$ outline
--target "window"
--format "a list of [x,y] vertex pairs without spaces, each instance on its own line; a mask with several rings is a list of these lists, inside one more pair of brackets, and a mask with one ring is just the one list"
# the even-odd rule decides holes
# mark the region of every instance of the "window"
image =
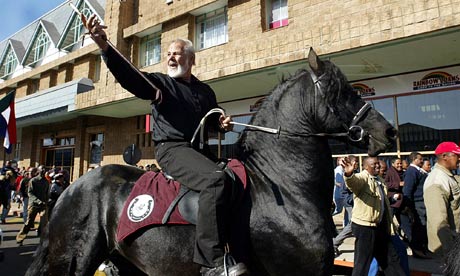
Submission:
[[287,0],[267,0],[267,13],[268,23],[269,29],[275,29],[283,26],[287,26],[288,24],[288,9]]
[[33,49],[33,61],[36,62],[43,58],[45,55],[48,48],[49,43],[49,39],[47,34],[46,33],[43,28],[42,28],[38,36],[37,35],[37,39]]
[[[59,43],[58,48],[68,51],[72,51],[83,47],[83,42],[82,38],[86,30],[81,20],[80,16],[76,13],[73,13],[71,21],[65,32],[65,35],[60,39],[62,39]],[[86,18],[89,18],[94,13],[86,3],[85,1],[81,1],[81,3],[78,8],[81,13],[85,15]],[[98,20],[102,20],[98,17],[97,18]],[[87,39],[90,40],[92,39]]]
[[5,76],[9,75],[13,73],[15,69],[17,64],[17,60],[15,56],[13,51],[10,51],[7,56],[5,61],[4,68],[4,74]]
[[144,67],[160,62],[161,56],[161,33],[159,32],[144,37],[141,39],[140,54],[141,66]]
[[198,49],[203,49],[222,44],[228,42],[227,6],[224,7],[205,14],[200,15],[196,19],[196,43]]
[[401,151],[413,151],[434,150],[439,143],[443,141],[453,141],[457,143],[460,141],[460,110],[458,107],[458,96],[460,91],[454,90],[452,91],[403,96],[397,98],[397,105],[399,128],[399,137],[401,145]]
[[98,134],[94,134],[90,135],[90,155],[89,160],[90,166],[94,166],[102,164],[101,163],[103,158],[104,146],[104,134],[102,133],[96,133]]

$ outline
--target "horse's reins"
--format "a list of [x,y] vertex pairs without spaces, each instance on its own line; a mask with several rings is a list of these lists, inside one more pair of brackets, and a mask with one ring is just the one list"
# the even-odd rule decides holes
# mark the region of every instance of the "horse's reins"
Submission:
[[[362,140],[364,136],[364,129],[356,124],[361,120],[368,110],[372,108],[372,107],[369,103],[365,103],[361,108],[356,114],[352,120],[349,127],[347,132],[339,133],[294,133],[283,130],[279,126],[277,129],[268,127],[265,127],[231,121],[230,124],[243,126],[251,130],[260,131],[281,136],[279,135],[302,137],[310,137],[314,136],[319,137],[340,137],[347,136],[351,141],[358,142]],[[199,130],[200,132],[200,149],[203,149],[204,141],[204,125],[207,119],[211,114],[220,113],[225,117],[225,113],[223,109],[219,108],[214,108],[209,111],[201,120],[193,135],[191,142],[193,145]],[[356,139],[351,137],[350,133],[357,127],[360,131],[360,137]]]

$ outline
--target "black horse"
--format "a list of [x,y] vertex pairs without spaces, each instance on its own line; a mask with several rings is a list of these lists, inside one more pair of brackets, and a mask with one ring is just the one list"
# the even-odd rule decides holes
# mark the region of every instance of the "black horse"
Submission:
[[[327,139],[332,136],[362,148],[367,148],[370,155],[375,156],[389,148],[394,142],[396,131],[381,115],[362,100],[354,91],[338,68],[329,61],[321,61],[311,49],[308,59],[311,71],[301,70],[277,86],[270,94],[252,120],[251,124],[282,130],[278,135],[257,131],[247,131],[241,138],[241,146],[246,154],[245,161],[251,180],[250,191],[243,205],[249,209],[247,221],[250,234],[251,258],[250,269],[253,275],[330,275],[333,267],[332,226],[333,222],[330,213],[333,189],[333,163]],[[107,165],[90,172],[80,178],[62,194],[56,205],[33,262],[26,275],[92,275],[100,263],[109,258],[117,264],[132,264],[148,275],[198,275],[199,267],[192,260],[195,231],[195,226],[172,226],[152,227],[121,243],[116,242],[116,231],[121,211],[133,185],[143,172],[133,167],[117,165]]]

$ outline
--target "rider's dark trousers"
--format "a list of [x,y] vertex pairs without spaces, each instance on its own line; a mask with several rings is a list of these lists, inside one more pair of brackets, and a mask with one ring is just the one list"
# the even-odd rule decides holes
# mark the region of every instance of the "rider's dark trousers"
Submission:
[[196,241],[194,255],[194,262],[210,267],[220,265],[219,261],[224,254],[225,230],[226,218],[227,214],[226,201],[224,194],[224,189],[227,176],[215,163],[199,152],[190,147],[190,143],[184,142],[161,142],[156,145],[156,158],[162,169],[164,171],[192,190],[200,192],[199,203],[199,209],[196,230]]

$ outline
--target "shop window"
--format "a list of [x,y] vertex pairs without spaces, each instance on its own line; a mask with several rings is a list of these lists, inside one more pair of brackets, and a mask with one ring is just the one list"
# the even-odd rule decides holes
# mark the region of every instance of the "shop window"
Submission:
[[227,6],[215,10],[201,15],[196,17],[196,44],[198,49],[203,49],[211,47],[222,44],[228,42],[228,33],[227,10]]
[[71,176],[73,175],[74,161],[74,147],[61,147],[57,148],[45,148],[45,161],[44,163],[47,168],[56,168],[62,170],[67,170]]
[[401,151],[417,151],[434,150],[439,143],[443,141],[453,141],[456,143],[460,143],[460,110],[458,107],[458,97],[460,90],[450,91],[397,97],[397,107],[399,127],[399,136],[401,147]]

